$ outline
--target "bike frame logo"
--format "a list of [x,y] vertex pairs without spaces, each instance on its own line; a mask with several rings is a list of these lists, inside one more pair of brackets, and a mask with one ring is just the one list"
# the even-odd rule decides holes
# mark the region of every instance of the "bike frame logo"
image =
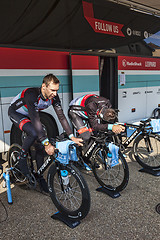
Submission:
[[111,22],[110,22],[103,20],[94,18],[93,5],[94,4],[84,1],[82,1],[84,16],[95,32],[100,33],[113,35],[118,36],[125,37],[121,30],[124,25],[122,24]]

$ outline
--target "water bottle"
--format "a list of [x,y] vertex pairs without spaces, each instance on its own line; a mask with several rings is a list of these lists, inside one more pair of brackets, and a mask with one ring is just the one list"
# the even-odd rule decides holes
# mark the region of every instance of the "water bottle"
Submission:
[[61,170],[61,174],[62,180],[64,185],[68,185],[69,183],[68,171],[66,170]]
[[109,152],[107,154],[107,159],[108,165],[111,165],[112,161],[112,154],[113,153]]

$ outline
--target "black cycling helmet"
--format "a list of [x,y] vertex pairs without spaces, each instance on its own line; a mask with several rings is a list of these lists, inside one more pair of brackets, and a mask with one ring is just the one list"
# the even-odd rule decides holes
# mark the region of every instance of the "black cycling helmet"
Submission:
[[113,123],[113,121],[114,123],[117,117],[116,111],[114,109],[110,108],[106,107],[108,106],[103,106],[101,110],[100,109],[99,117],[104,121]]

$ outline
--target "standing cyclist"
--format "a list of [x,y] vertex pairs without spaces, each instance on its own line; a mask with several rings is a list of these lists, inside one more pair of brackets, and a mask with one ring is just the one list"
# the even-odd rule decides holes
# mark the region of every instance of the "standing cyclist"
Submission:
[[[27,178],[31,182],[31,178],[27,164],[26,156],[29,149],[34,142],[38,139],[41,144],[37,144],[36,152],[37,154],[36,160],[38,169],[43,163],[44,156],[43,151],[50,155],[54,154],[55,147],[51,144],[46,136],[45,132],[40,121],[39,111],[47,108],[52,105],[56,113],[63,128],[66,132],[69,138],[76,143],[82,147],[82,139],[74,137],[70,126],[64,114],[62,109],[60,100],[57,92],[59,89],[59,80],[53,74],[49,74],[44,77],[42,85],[40,88],[29,88],[25,89],[21,92],[13,99],[9,108],[8,114],[11,120],[15,125],[17,127],[23,131],[26,132],[27,136],[24,140],[22,145],[22,149],[17,166],[20,170]],[[40,179],[40,184],[44,191],[48,191],[47,185],[42,175]]]
[[[115,110],[111,108],[111,104],[109,100],[103,97],[95,95],[96,94],[88,94],[72,100],[69,106],[69,110],[68,114],[73,124],[80,136],[85,142],[89,140],[91,136],[91,133],[95,131],[102,131],[111,130],[115,133],[118,134],[125,131],[125,127],[121,125],[114,124],[114,122],[116,118],[116,114]],[[88,120],[89,122],[90,128],[87,127],[84,120]]]

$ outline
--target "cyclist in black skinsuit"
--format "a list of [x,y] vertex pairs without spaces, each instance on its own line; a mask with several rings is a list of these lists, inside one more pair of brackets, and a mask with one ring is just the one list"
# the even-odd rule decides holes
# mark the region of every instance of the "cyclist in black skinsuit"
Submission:
[[[25,89],[15,97],[12,101],[8,111],[8,114],[11,120],[15,125],[15,126],[19,128],[23,131],[27,133],[27,137],[24,140],[22,147],[22,151],[20,155],[18,166],[23,174],[30,180],[30,177],[26,159],[26,155],[29,149],[37,138],[41,143],[36,145],[37,154],[38,160],[37,162],[38,168],[43,164],[43,148],[47,154],[51,155],[54,153],[55,147],[51,144],[46,136],[45,132],[40,121],[39,111],[47,108],[52,105],[56,113],[63,128],[66,132],[69,138],[76,143],[81,146],[83,140],[79,138],[75,138],[73,134],[69,124],[64,114],[62,109],[60,100],[57,92],[59,89],[59,80],[53,74],[49,74],[44,77],[42,85],[40,88],[29,88]],[[41,182],[45,183],[42,176]]]
[[[93,94],[88,94],[77,98],[71,101],[69,105],[69,109],[68,114],[74,126],[82,139],[86,142],[89,140],[92,133],[93,132],[101,130],[101,131],[110,130],[117,134],[125,131],[125,127],[121,125],[114,124],[115,118],[116,120],[116,115],[115,110],[111,108],[111,104],[109,100],[103,97]],[[84,120],[88,120],[90,125],[90,128],[87,127]]]

